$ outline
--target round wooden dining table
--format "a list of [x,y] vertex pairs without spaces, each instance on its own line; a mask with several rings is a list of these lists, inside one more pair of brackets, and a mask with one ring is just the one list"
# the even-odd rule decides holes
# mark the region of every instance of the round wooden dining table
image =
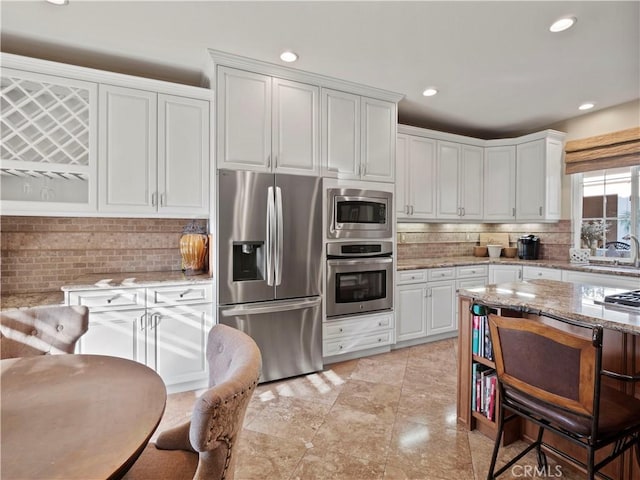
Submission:
[[110,356],[65,354],[5,359],[1,361],[0,395],[1,423],[1,455],[0,478],[6,480],[65,479],[92,480],[120,478],[130,468],[142,451],[158,425],[166,405],[166,387],[156,371],[136,362]]

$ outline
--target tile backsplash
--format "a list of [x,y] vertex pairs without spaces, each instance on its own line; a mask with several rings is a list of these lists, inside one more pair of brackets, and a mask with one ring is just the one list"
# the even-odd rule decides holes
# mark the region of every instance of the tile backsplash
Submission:
[[406,259],[464,256],[473,254],[473,246],[478,245],[480,233],[508,233],[510,245],[515,247],[518,238],[523,235],[534,234],[540,238],[540,258],[548,260],[568,260],[569,249],[572,243],[571,220],[562,220],[554,223],[520,224],[460,224],[428,223],[399,223],[397,227],[398,251],[398,257]]
[[62,217],[34,217],[2,216],[0,228],[1,262],[0,270],[2,294],[26,293],[59,291],[61,286],[82,275],[100,273],[172,271],[181,269],[181,258],[179,248],[179,240],[183,229],[191,219],[106,218]]

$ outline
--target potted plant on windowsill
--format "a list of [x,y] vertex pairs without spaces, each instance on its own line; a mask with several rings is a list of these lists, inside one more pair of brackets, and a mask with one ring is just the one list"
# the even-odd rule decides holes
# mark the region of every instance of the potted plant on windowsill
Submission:
[[601,220],[596,220],[592,221],[583,221],[581,228],[581,237],[584,247],[591,249],[591,256],[595,256],[599,241],[603,240],[604,236],[609,231],[609,224]]

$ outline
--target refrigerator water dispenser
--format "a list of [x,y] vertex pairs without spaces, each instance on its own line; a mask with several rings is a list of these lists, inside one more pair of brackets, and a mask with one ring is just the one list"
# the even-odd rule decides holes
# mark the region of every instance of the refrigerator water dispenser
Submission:
[[233,281],[241,281],[264,280],[265,250],[264,242],[233,242]]

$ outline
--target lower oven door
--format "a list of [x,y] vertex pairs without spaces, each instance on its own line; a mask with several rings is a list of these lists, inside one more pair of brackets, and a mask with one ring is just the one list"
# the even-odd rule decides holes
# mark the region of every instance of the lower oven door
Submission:
[[374,311],[391,309],[393,305],[393,259],[389,257],[378,257],[374,258],[342,259],[327,259],[327,281],[326,304],[327,317],[332,317],[344,315],[366,313]]

